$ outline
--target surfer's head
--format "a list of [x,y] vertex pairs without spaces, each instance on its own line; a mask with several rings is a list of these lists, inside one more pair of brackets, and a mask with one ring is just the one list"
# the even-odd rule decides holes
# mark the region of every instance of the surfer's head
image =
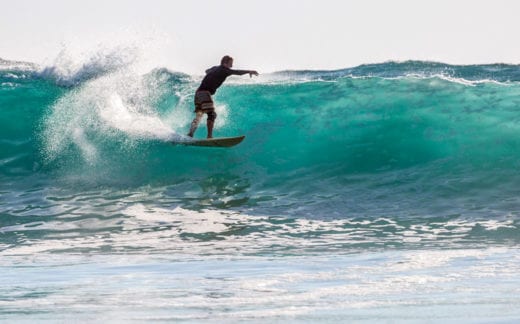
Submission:
[[227,55],[223,57],[222,57],[221,61],[221,65],[227,67],[227,68],[231,68],[233,65],[233,58]]

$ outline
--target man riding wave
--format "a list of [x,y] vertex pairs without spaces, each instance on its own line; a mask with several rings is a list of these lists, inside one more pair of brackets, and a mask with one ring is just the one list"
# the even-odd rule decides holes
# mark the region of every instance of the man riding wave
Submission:
[[213,138],[212,134],[215,120],[217,116],[212,98],[216,91],[230,75],[240,75],[249,74],[251,78],[253,75],[258,76],[258,72],[253,70],[235,70],[231,69],[233,65],[233,58],[226,55],[221,60],[221,64],[206,70],[206,74],[195,94],[194,102],[196,115],[192,122],[188,136],[193,137],[196,130],[204,114],[207,114],[207,138]]

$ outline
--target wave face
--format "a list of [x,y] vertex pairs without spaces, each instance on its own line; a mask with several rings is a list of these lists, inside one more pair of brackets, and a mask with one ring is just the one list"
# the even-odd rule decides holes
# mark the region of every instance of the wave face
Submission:
[[[294,220],[319,221],[325,233],[350,233],[359,230],[375,231],[368,243],[376,246],[401,242],[461,242],[461,232],[469,244],[485,241],[518,243],[519,234],[518,217],[520,172],[520,67],[509,65],[456,66],[427,62],[390,62],[334,71],[286,71],[263,76],[257,79],[231,78],[215,96],[218,116],[215,129],[216,136],[247,135],[243,143],[231,149],[197,148],[171,144],[183,140],[193,116],[192,98],[200,78],[158,68],[146,73],[138,73],[126,59],[109,57],[73,69],[43,68],[21,62],[0,61],[0,184],[4,233],[15,233],[23,228],[32,233],[45,233],[49,225],[64,215],[76,215],[68,223],[53,227],[52,231],[67,231],[92,218],[104,217],[106,222],[97,221],[93,228],[100,231],[120,229],[125,209],[137,203],[142,212],[169,207],[200,212],[209,209],[266,217],[281,217],[291,224]],[[308,224],[294,223],[294,232],[314,233],[316,229]],[[277,220],[268,218],[269,225],[257,225],[274,234],[279,230]],[[206,129],[202,124],[195,137],[205,137]],[[13,234],[13,243],[21,239]],[[410,233],[418,240],[409,240]]]

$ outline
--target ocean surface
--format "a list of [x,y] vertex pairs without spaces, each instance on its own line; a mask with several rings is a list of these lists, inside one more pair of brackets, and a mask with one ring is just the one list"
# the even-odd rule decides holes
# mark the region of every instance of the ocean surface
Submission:
[[[513,323],[520,321],[520,66],[499,64],[457,66],[431,62],[407,61],[365,65],[333,71],[280,71],[255,78],[231,76],[216,94],[216,136],[247,135],[243,143],[230,149],[182,146],[193,115],[193,94],[202,78],[158,67],[141,72],[126,55],[97,56],[74,64],[61,59],[49,66],[0,59],[0,322],[222,322],[443,322]],[[205,121],[194,136],[206,137]]]

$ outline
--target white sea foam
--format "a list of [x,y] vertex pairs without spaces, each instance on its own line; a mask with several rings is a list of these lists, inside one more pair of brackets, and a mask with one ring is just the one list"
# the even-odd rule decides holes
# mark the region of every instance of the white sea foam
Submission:
[[[217,255],[229,253],[235,255],[276,254],[283,253],[313,254],[325,250],[350,252],[362,248],[376,249],[386,245],[429,246],[478,246],[481,239],[471,238],[471,232],[479,228],[488,232],[492,238],[494,231],[501,229],[517,229],[516,224],[511,220],[480,220],[458,219],[442,223],[430,223],[405,225],[394,220],[383,218],[368,220],[337,219],[333,220],[294,219],[280,217],[254,216],[226,210],[210,210],[194,211],[178,207],[171,209],[146,206],[142,204],[135,204],[122,209],[118,214],[124,214],[124,218],[102,220],[92,219],[92,224],[87,226],[100,232],[105,228],[118,227],[122,230],[99,236],[77,235],[63,237],[60,233],[63,229],[80,231],[86,227],[88,219],[76,222],[66,218],[62,220],[58,218],[48,222],[37,222],[0,228],[1,232],[27,231],[57,229],[56,236],[60,240],[53,240],[38,244],[20,245],[3,252],[9,254],[22,254],[74,248],[79,250],[100,248],[109,239],[114,251],[135,250],[148,250],[152,253],[166,253],[182,255]],[[250,229],[245,233],[240,233],[245,228]],[[197,238],[198,234],[208,238]],[[53,237],[52,230],[48,236]]]
[[[29,258],[22,256],[4,257],[3,272],[4,284],[1,293],[0,307],[14,314],[19,310],[32,309],[31,313],[24,315],[34,319],[63,318],[87,319],[93,317],[115,321],[176,321],[180,320],[230,322],[249,320],[267,322],[286,320],[310,322],[322,321],[391,320],[398,319],[416,321],[474,319],[494,321],[503,318],[514,318],[518,316],[518,294],[519,270],[518,249],[489,247],[484,249],[387,251],[343,255],[332,253],[317,255],[270,257],[223,254],[216,257],[201,255],[184,258],[170,254],[147,254],[119,255],[54,253],[50,254],[34,254]],[[32,298],[20,298],[30,294]]]
[[[360,319],[425,321],[467,318],[469,313],[476,318],[492,321],[518,317],[519,250],[514,244],[478,244],[486,235],[492,237],[497,230],[517,230],[517,224],[510,218],[476,220],[460,218],[434,222],[418,218],[401,220],[388,217],[372,219],[314,219],[249,215],[245,212],[215,209],[193,210],[176,206],[159,208],[156,203],[135,203],[146,197],[152,202],[162,191],[144,194],[146,187],[133,193],[127,192],[115,202],[99,191],[74,195],[44,210],[44,217],[0,228],[0,234],[7,236],[16,235],[17,244],[0,244],[3,269],[0,308],[6,310],[4,319],[30,308],[29,318],[36,320],[77,319],[95,318],[116,321],[177,321],[181,320],[229,322],[249,320],[267,322],[286,320],[310,322],[323,321],[355,321]],[[18,216],[35,215],[34,209],[29,212],[19,211]],[[471,239],[471,233],[476,230],[478,237]],[[108,194],[121,195],[108,190]]]

